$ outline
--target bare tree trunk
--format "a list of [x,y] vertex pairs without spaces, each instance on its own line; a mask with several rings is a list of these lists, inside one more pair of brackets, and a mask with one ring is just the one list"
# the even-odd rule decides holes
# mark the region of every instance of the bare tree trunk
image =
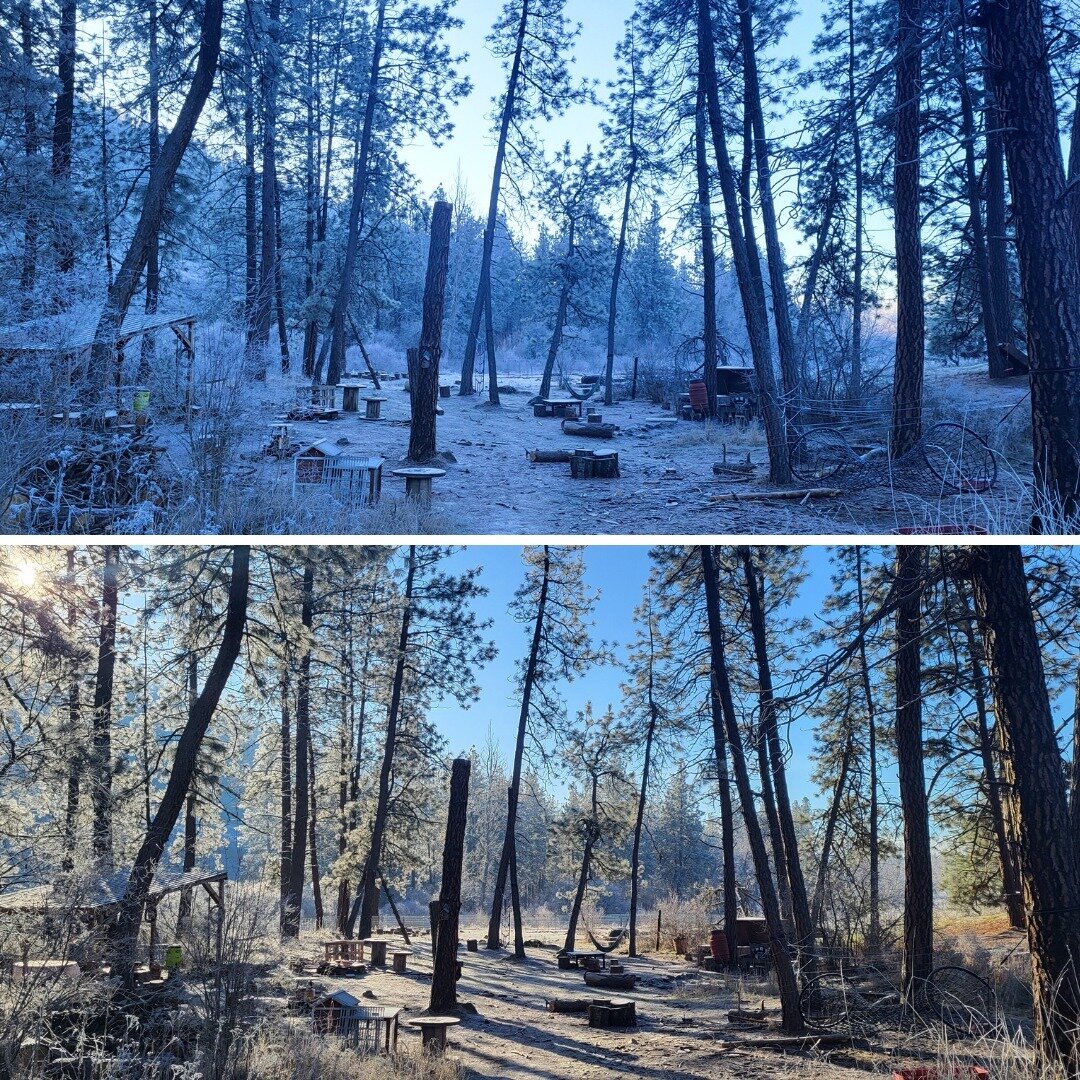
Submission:
[[[487,949],[500,948],[500,927],[507,877],[512,863],[516,863],[515,836],[522,768],[532,694],[540,652],[548,599],[551,568],[549,547],[544,545],[543,575],[530,649],[526,665],[516,739],[511,783],[508,790],[508,808],[505,835],[493,892],[491,912],[488,929]],[[514,903],[515,933],[515,956],[524,957],[524,950],[519,905]]]
[[[473,384],[475,360],[480,329],[486,306],[490,315],[491,285],[491,265],[498,210],[499,195],[509,130],[515,114],[523,51],[530,15],[530,0],[521,0],[521,13],[518,25],[515,47],[502,111],[484,235],[479,279],[467,336],[459,392],[462,397],[475,393]],[[497,405],[499,401],[492,335],[488,329],[488,359],[489,399]]]
[[[254,317],[254,344],[264,351],[268,345],[272,320],[277,247],[275,210],[277,185],[276,148],[278,77],[280,61],[278,42],[280,33],[280,0],[270,0],[265,8],[266,24],[261,34],[260,94],[262,109],[261,238],[261,256]],[[260,363],[258,370],[264,378],[265,370]]]
[[[976,707],[979,737],[979,746],[988,806],[993,824],[1000,864],[1004,899],[1011,926],[1015,929],[1025,929],[1026,921],[1018,862],[1009,835],[1003,807],[1002,792],[994,756],[994,740],[989,725],[985,671],[985,658],[981,644],[972,625],[973,613],[968,618],[966,611],[961,624],[967,642],[971,668],[972,691]],[[964,591],[964,583],[958,581],[957,586],[966,609],[969,604]]]
[[[159,18],[157,0],[150,0],[148,36],[148,84],[147,92],[149,101],[148,148],[148,166],[152,174],[160,155],[160,88],[158,28]],[[160,230],[154,232],[150,240],[145,277],[145,310],[147,314],[157,313],[160,289]],[[148,381],[151,375],[154,350],[154,334],[143,334],[140,343],[140,359],[137,377],[139,382]]]
[[256,310],[258,294],[258,234],[256,180],[256,147],[253,73],[255,62],[254,37],[249,5],[245,5],[244,28],[245,63],[243,74],[243,115],[245,160],[244,175],[245,237],[245,346],[250,355],[256,346]]
[[798,412],[801,394],[799,364],[790,318],[790,302],[786,279],[786,268],[780,243],[772,187],[772,178],[764,116],[761,100],[753,27],[751,0],[739,0],[740,27],[745,72],[746,104],[752,128],[757,173],[759,202],[765,239],[767,262],[785,405],[789,416]]
[[274,209],[276,221],[275,226],[274,293],[280,360],[280,369],[284,374],[290,370],[291,360],[285,311],[282,266],[283,240],[281,224],[281,186],[279,181],[275,187],[275,198]]
[[703,378],[706,393],[707,413],[710,417],[716,417],[716,369],[718,362],[717,315],[716,302],[716,264],[709,171],[706,155],[706,94],[699,74],[695,120],[695,161],[702,258],[703,314]]
[[997,322],[995,333],[996,344],[1014,344],[1013,319],[1013,306],[1006,225],[1006,190],[1004,146],[1001,127],[1002,123],[989,80],[984,79],[985,178],[986,196],[986,232],[988,271],[992,296],[992,309]]
[[[63,0],[60,9],[58,40],[58,76],[59,86],[55,103],[52,139],[51,173],[58,187],[65,190],[70,186],[75,90],[75,68],[77,57],[77,0]],[[67,225],[61,225],[58,238],[58,267],[61,273],[68,273],[75,268],[75,246],[72,231]]]
[[899,0],[896,60],[896,90],[895,159],[893,179],[897,296],[896,336],[893,395],[893,412],[890,451],[894,458],[901,456],[916,446],[921,434],[925,333],[920,197],[920,120],[922,25],[921,0]]
[[468,758],[458,758],[452,762],[449,806],[443,854],[440,893],[437,905],[438,917],[437,933],[433,942],[433,966],[429,1013],[436,1015],[451,1013],[457,1008],[456,983],[459,922],[461,903],[461,884],[471,762]]
[[[26,169],[25,181],[27,197],[23,228],[23,252],[20,271],[20,290],[23,295],[24,315],[29,319],[32,305],[31,296],[34,290],[37,273],[37,259],[40,222],[36,201],[30,197],[30,187],[34,181],[34,171],[40,143],[35,106],[32,96],[27,92],[24,108],[24,153]],[[23,0],[19,8],[19,15],[22,59],[28,73],[34,71],[33,26],[30,6],[27,0]]]
[[933,934],[933,879],[928,808],[924,770],[921,704],[922,700],[920,643],[921,629],[921,583],[926,551],[917,545],[897,548],[896,561],[896,580],[900,596],[896,617],[895,681],[896,685],[896,747],[901,808],[904,822],[904,946],[902,984],[904,994],[913,1000],[922,996],[932,966]]
[[861,678],[867,717],[867,765],[869,792],[868,797],[869,917],[867,936],[867,951],[872,955],[878,954],[881,946],[880,897],[880,859],[877,752],[877,716],[871,684],[865,637],[867,632],[863,583],[862,547],[856,547],[857,598],[859,614],[858,645]]
[[310,808],[308,824],[308,846],[312,886],[313,903],[316,929],[322,929],[324,921],[324,913],[317,843],[317,807],[315,761],[313,739],[308,738],[308,753]]
[[591,817],[587,823],[580,870],[568,922],[568,927],[563,947],[564,952],[573,951],[576,941],[577,928],[590,873],[593,848],[599,836],[598,817],[598,779],[595,774],[592,779],[591,796]]
[[[629,938],[628,949],[630,957],[637,956],[637,918],[640,883],[640,849],[652,759],[652,750],[660,711],[654,699],[654,676],[653,659],[650,651],[647,696],[648,719],[646,728],[643,766],[635,816],[630,864]],[[650,650],[654,647],[651,619],[649,625]]]
[[568,236],[568,246],[565,258],[565,266],[554,325],[538,394],[542,399],[550,396],[553,372],[563,337],[568,310],[571,288],[571,271],[570,266],[576,250],[575,232],[576,223],[572,218],[569,223]]
[[800,991],[782,922],[778,900],[765,845],[755,808],[752,790],[733,701],[724,647],[716,569],[712,551],[706,544],[699,549],[703,573],[709,634],[713,693],[718,700],[724,724],[742,810],[744,826],[750,846],[770,940],[772,958],[778,981],[782,1015],[782,1030],[790,1034],[800,1034],[805,1030],[799,1002]]
[[293,807],[292,846],[289,863],[288,898],[286,913],[285,936],[296,937],[299,933],[304,892],[310,807],[309,747],[311,738],[310,714],[312,646],[311,635],[314,619],[314,562],[307,557],[304,563],[301,605],[301,620],[306,638],[300,660],[297,687],[294,764],[295,776]]
[[115,667],[118,597],[118,548],[114,546],[103,547],[102,592],[99,619],[99,633],[92,727],[92,780],[91,799],[94,817],[93,830],[93,854],[98,865],[107,872],[113,865],[113,846],[112,823],[113,797],[112,789],[111,716]]
[[283,937],[289,933],[291,918],[289,914],[292,847],[292,769],[291,690],[289,674],[289,651],[287,647],[281,675],[280,700],[280,795],[279,866],[279,928]]
[[92,354],[92,365],[95,379],[102,380],[108,370],[117,331],[122,324],[146,263],[152,237],[159,231],[165,202],[187,146],[212,87],[220,51],[223,8],[221,0],[207,0],[204,7],[200,33],[200,46],[194,74],[175,124],[164,142],[156,169],[149,174],[141,215],[115,281],[109,289],[106,304],[97,326]]
[[387,0],[379,0],[372,49],[371,65],[368,78],[359,150],[355,164],[346,243],[340,286],[331,315],[331,337],[330,358],[327,373],[327,383],[333,385],[338,383],[344,369],[345,355],[345,318],[352,296],[359,239],[360,221],[366,199],[370,175],[370,163],[375,114],[379,97],[382,57],[385,44],[385,27]]
[[348,932],[350,936],[359,914],[359,937],[364,938],[370,935],[377,910],[377,879],[390,805],[390,785],[397,740],[397,730],[410,636],[416,569],[416,545],[410,545],[401,620],[387,721],[370,850],[364,866],[363,878],[350,914]]
[[629,216],[632,203],[633,187],[638,165],[639,152],[635,140],[635,127],[636,111],[632,99],[630,115],[631,120],[628,135],[630,147],[630,160],[625,180],[624,195],[614,261],[608,307],[607,342],[604,405],[613,405],[613,376],[615,349],[615,335],[618,312],[618,292],[624,263]]
[[116,945],[113,971],[128,987],[133,983],[135,950],[139,927],[154,873],[177,820],[196,770],[199,750],[242,645],[247,614],[250,550],[246,545],[233,548],[227,608],[218,651],[198,699],[190,709],[188,719],[176,745],[172,769],[158,809],[137,853],[118,912],[113,939]]
[[[195,786],[194,782],[189,788],[186,799],[184,821],[183,871],[189,872],[195,869],[197,850],[197,828]],[[198,654],[192,649],[188,656],[188,705],[189,713],[198,697]],[[192,889],[188,887],[181,891],[179,902],[178,923],[180,927],[190,926],[192,911]]]
[[[841,756],[840,770],[833,792],[826,820],[818,866],[818,871],[811,906],[811,921],[816,931],[820,930],[829,862],[832,851],[840,807],[846,790],[849,771],[854,749],[854,738],[849,730]],[[869,952],[869,934],[867,948]]]
[[[1068,521],[1077,513],[1080,484],[1080,326],[1080,241],[1064,168],[1041,0],[1018,0],[1012,4],[983,3],[981,9],[987,28],[988,76],[1000,112],[1014,214],[1022,300],[1027,318],[1033,438],[1034,476],[1037,494],[1047,502],[1052,520],[1051,531],[1068,531]],[[1037,507],[1033,529],[1040,532],[1044,526],[1042,510]]]
[[452,206],[449,202],[440,200],[435,203],[432,212],[428,258],[422,310],[422,322],[419,345],[415,353],[415,364],[410,364],[410,398],[412,422],[410,432],[408,459],[412,461],[428,461],[435,457],[437,447],[436,440],[437,408],[446,281],[448,269]]
[[1037,1050],[1042,1066],[1070,1076],[1080,1075],[1080,978],[1076,967],[1080,952],[1080,871],[1073,854],[1061,758],[1021,551],[1017,546],[984,546],[966,550],[976,609],[982,630],[997,720],[1004,737],[1003,768],[1022,873],[1031,963]]
[[769,338],[767,313],[756,298],[750,276],[747,247],[740,220],[739,200],[730,159],[725,140],[725,131],[718,87],[713,26],[709,0],[697,0],[697,19],[696,34],[699,71],[704,82],[710,126],[728,227],[729,240],[742,300],[757,382],[758,395],[769,455],[771,482],[779,484],[788,483],[791,477],[787,441],[785,418],[778,399]]

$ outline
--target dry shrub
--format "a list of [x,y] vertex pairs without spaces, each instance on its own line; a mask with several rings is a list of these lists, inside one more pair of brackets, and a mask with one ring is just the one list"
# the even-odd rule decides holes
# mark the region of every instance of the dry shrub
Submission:
[[267,1026],[256,1032],[249,1045],[244,1080],[461,1080],[464,1072],[451,1058],[401,1054],[386,1056],[361,1056],[335,1041],[298,1028],[272,1027]]

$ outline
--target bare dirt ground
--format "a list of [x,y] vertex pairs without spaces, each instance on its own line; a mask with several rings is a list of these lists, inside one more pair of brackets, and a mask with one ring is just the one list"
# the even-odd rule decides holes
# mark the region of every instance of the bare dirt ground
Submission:
[[[837,497],[799,501],[738,498],[745,493],[770,491],[764,440],[759,426],[717,425],[677,419],[671,411],[645,401],[624,400],[602,409],[604,421],[619,426],[612,440],[591,440],[562,433],[558,419],[534,417],[529,401],[538,387],[538,377],[520,374],[499,380],[515,391],[502,394],[502,406],[492,407],[483,396],[442,398],[437,443],[447,475],[435,480],[431,510],[404,506],[404,482],[390,471],[402,462],[408,446],[409,400],[402,377],[384,382],[383,420],[369,421],[349,412],[330,422],[292,422],[291,438],[303,448],[322,438],[348,447],[351,452],[384,456],[383,503],[377,510],[335,508],[313,529],[310,515],[290,531],[338,531],[379,534],[410,531],[471,534],[769,534],[886,533],[944,525],[998,532],[1027,531],[1024,460],[1012,462],[1001,437],[991,438],[1001,452],[998,483],[989,495],[915,494],[891,488],[885,471]],[[993,437],[1013,406],[1018,406],[1008,423],[1024,422],[1023,381],[992,384],[977,370],[946,368],[928,373],[928,392],[937,395],[929,417],[960,420]],[[292,500],[292,460],[278,461],[261,454],[272,421],[289,395],[303,392],[283,385],[264,388],[265,399],[247,405],[263,422],[248,423],[239,448],[240,463],[229,484],[286,503]],[[582,446],[619,452],[619,479],[573,480],[567,464],[529,464],[526,449],[571,449]],[[712,465],[726,456],[728,462],[753,464],[754,476],[740,483],[714,476]],[[173,454],[182,469],[183,448]]]
[[[639,979],[634,992],[616,994],[636,1000],[638,1026],[624,1030],[591,1029],[583,1015],[548,1013],[548,998],[594,996],[603,992],[586,991],[581,972],[558,970],[554,945],[528,947],[526,961],[516,961],[503,951],[460,952],[464,974],[458,985],[458,1001],[473,1007],[450,1032],[448,1052],[469,1077],[496,1077],[508,1080],[613,1080],[627,1076],[664,1080],[703,1080],[714,1077],[771,1078],[866,1076],[866,1072],[888,1075],[892,1068],[934,1060],[925,1043],[896,1048],[896,1040],[890,1040],[891,1054],[882,1047],[796,1050],[756,1049],[751,1041],[777,1032],[728,1022],[728,1009],[778,1005],[769,983],[736,981],[726,975],[701,971],[668,953],[625,961]],[[406,1021],[426,1010],[430,990],[431,952],[426,936],[414,937],[407,975],[376,969],[361,978],[317,980],[321,989],[344,989],[357,997],[403,1008],[399,1051],[419,1054],[419,1037]],[[478,927],[462,930],[463,937],[484,935]],[[314,940],[304,942],[306,955],[315,955]],[[954,1047],[949,1060],[962,1060]]]

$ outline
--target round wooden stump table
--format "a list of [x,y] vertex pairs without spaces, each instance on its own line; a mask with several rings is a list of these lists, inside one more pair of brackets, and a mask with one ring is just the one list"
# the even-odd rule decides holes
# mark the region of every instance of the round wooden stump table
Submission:
[[405,478],[406,486],[405,494],[407,498],[415,499],[421,502],[430,503],[432,496],[432,482],[434,478],[445,476],[445,470],[436,467],[418,466],[406,466],[392,470],[393,475]]
[[420,1028],[422,1043],[422,1050],[427,1053],[440,1054],[445,1053],[446,1045],[447,1031],[449,1027],[460,1023],[460,1018],[451,1016],[423,1016],[406,1021],[409,1025]]
[[378,395],[365,397],[366,409],[364,418],[368,420],[381,420],[381,404],[389,398]]

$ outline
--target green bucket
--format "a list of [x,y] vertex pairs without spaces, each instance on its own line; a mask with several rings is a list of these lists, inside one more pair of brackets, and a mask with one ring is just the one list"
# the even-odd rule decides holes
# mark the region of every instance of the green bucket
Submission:
[[134,392],[133,401],[133,413],[138,414],[146,412],[150,404],[150,389],[140,388]]
[[164,954],[164,965],[166,969],[171,971],[180,968],[182,961],[182,947],[178,944],[170,944],[165,947]]

